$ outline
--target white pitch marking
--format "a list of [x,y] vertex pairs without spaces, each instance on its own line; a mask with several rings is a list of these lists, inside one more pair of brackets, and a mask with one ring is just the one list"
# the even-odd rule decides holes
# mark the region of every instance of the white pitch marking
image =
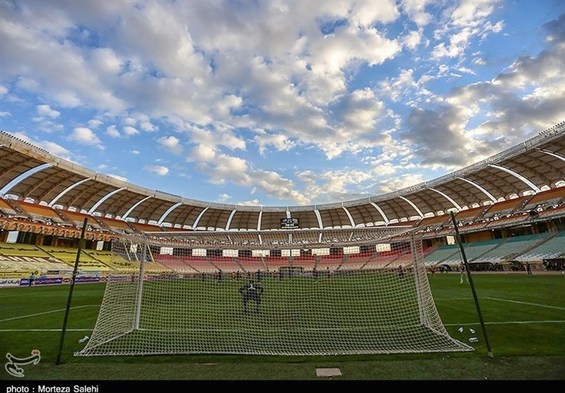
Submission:
[[[65,311],[67,309],[59,309],[55,310],[47,311],[44,312],[32,314],[21,316],[4,319],[0,320],[0,322],[4,322],[14,320],[43,315],[52,313]],[[71,309],[76,309],[88,307],[94,307],[94,306],[98,307],[98,305],[85,305],[81,306],[71,307]]]
[[[62,329],[58,328],[60,329],[0,329],[0,332],[61,332]],[[66,329],[66,331],[78,332],[87,331],[85,332],[92,331],[92,329]]]
[[[565,320],[544,320],[540,321],[497,321],[485,322],[486,325],[495,325],[516,324],[532,324],[555,323],[565,323]],[[477,322],[473,322],[475,323],[458,323],[444,324],[444,326],[474,326],[480,324]]]
[[485,299],[495,300],[500,301],[513,303],[529,305],[540,307],[555,309],[565,311],[565,308],[561,307],[546,305],[534,303],[519,301],[505,299],[490,297],[485,297]]

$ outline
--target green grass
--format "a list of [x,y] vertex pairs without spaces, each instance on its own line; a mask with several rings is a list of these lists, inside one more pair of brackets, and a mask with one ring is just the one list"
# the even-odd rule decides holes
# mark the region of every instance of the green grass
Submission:
[[[470,336],[476,336],[480,342],[471,344],[476,350],[472,352],[417,354],[315,356],[217,355],[121,356],[74,357],[73,353],[83,348],[85,344],[77,342],[84,336],[90,335],[96,320],[104,289],[103,284],[83,284],[75,287],[72,306],[61,364],[55,365],[69,286],[62,286],[0,289],[0,358],[8,352],[19,357],[29,356],[33,348],[41,349],[41,363],[23,366],[27,380],[316,380],[316,367],[338,367],[343,375],[334,379],[359,380],[565,380],[565,275],[475,274],[474,279],[495,359],[489,359],[469,286],[459,284],[459,276],[452,274],[437,274],[429,277],[437,308],[442,319],[452,337],[467,343]],[[3,368],[0,372],[0,380],[15,380]]]

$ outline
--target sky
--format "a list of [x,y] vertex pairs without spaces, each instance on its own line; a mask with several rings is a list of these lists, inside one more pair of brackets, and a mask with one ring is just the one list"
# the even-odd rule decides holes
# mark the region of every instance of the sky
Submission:
[[514,146],[565,119],[565,1],[559,0],[311,0],[103,1],[47,0],[0,0],[0,129],[84,167],[142,187],[201,201],[240,205],[287,206],[310,205],[348,201],[391,192],[445,175]]

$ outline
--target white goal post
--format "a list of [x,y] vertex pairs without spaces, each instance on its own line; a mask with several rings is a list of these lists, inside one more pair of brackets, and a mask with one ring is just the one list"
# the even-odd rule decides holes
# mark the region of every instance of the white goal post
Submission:
[[96,325],[86,346],[74,355],[81,356],[183,354],[327,355],[411,353],[473,351],[471,347],[451,337],[446,330],[435,307],[424,264],[422,241],[405,228],[385,227],[342,230],[218,232],[165,232],[123,237],[112,243],[112,264],[117,273],[109,276]]

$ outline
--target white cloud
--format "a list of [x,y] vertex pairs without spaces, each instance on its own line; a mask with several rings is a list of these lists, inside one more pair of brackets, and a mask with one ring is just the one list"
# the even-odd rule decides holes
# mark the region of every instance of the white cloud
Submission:
[[[327,141],[336,143],[336,153],[340,153],[347,150],[354,152],[366,148],[370,146],[374,146],[380,142],[380,133],[375,133],[376,127],[380,118],[383,114],[384,103],[377,98],[372,90],[366,89],[362,90],[356,90],[343,97],[336,109],[336,116],[339,120],[339,124],[336,127],[338,133],[334,139]],[[328,154],[329,158],[334,155]]]
[[404,174],[390,178],[383,179],[379,184],[381,193],[395,192],[402,189],[408,187],[421,183],[424,181],[422,174],[415,174],[407,173],[409,174]]
[[[64,10],[37,4],[25,13],[7,6],[8,27],[0,28],[0,39],[7,43],[18,42],[17,46],[8,44],[0,68],[7,77],[18,77],[20,88],[46,97],[64,107],[87,107],[118,117],[125,115],[128,108],[133,107],[135,112],[126,115],[120,135],[133,135],[140,131],[155,132],[159,129],[151,120],[159,118],[171,123],[191,124],[210,128],[215,144],[206,144],[209,151],[219,145],[244,150],[246,142],[232,130],[241,125],[265,130],[269,135],[285,135],[272,140],[274,148],[287,148],[289,143],[315,146],[334,156],[349,148],[347,144],[339,143],[340,130],[332,130],[330,113],[325,112],[346,89],[347,79],[361,65],[375,66],[395,57],[402,49],[400,42],[389,38],[378,24],[390,24],[400,16],[395,0],[382,1],[375,8],[373,1],[365,1],[325,3],[312,7],[299,1],[286,4],[242,4],[234,9],[230,3],[209,4],[205,2],[171,3],[147,3],[142,7],[133,7],[128,3],[98,7],[69,7]],[[321,23],[339,23],[331,34],[322,34]],[[99,39],[106,47],[92,48],[85,44]],[[404,45],[416,45],[417,33],[413,33]],[[32,73],[27,71],[27,64],[44,64]],[[331,142],[318,138],[321,132],[330,133]],[[214,15],[216,29],[209,29],[209,15]],[[113,138],[118,138],[118,128],[105,131]],[[261,23],[246,23],[252,19]],[[114,15],[120,15],[118,24]],[[226,127],[217,127],[224,121]]]
[[116,126],[114,125],[112,125],[106,128],[106,134],[113,138],[117,138],[121,137],[121,133],[118,131]]
[[273,171],[269,171],[258,169],[254,169],[249,166],[246,160],[239,157],[230,156],[222,153],[215,153],[213,160],[208,161],[202,160],[198,165],[199,169],[209,175],[210,182],[214,184],[224,184],[228,183],[238,186],[243,186],[252,189],[257,189],[270,197],[278,199],[291,201],[297,204],[306,204],[310,201],[307,197],[298,191],[296,186],[292,180],[288,179]]
[[373,179],[374,174],[370,171],[345,169],[343,170],[330,170],[317,173],[309,170],[297,172],[296,176],[304,186],[305,194],[309,200],[321,201],[326,203],[353,199],[356,197],[361,197],[362,194],[358,192],[359,186]]
[[273,171],[256,170],[252,172],[253,184],[263,192],[269,196],[282,200],[292,201],[296,204],[301,205],[312,202],[309,198],[297,190],[296,186],[292,180],[285,178]]
[[243,206],[262,206],[262,205],[259,199],[256,198],[254,199],[239,202],[236,204]]
[[452,58],[460,56],[464,53],[468,46],[470,40],[473,35],[473,31],[469,28],[465,28],[454,34],[450,38],[448,46],[443,42],[439,44],[433,49],[432,56],[434,59],[438,60],[444,57]]
[[44,131],[50,133],[58,131],[63,131],[65,127],[61,124],[54,123],[53,121],[37,118],[33,118],[33,120],[38,122],[37,126],[35,127],[39,130]]
[[158,131],[158,127],[153,124],[148,120],[142,120],[138,123],[139,125],[139,126],[143,131],[150,132],[154,132]]
[[101,120],[97,119],[92,119],[88,121],[87,124],[89,128],[98,128],[104,124]]
[[493,25],[487,18],[491,16],[500,4],[501,0],[462,0],[457,4],[455,4],[450,8],[443,11],[444,17],[439,29],[433,33],[437,41],[445,37],[449,37],[449,42],[440,42],[433,48],[432,57],[439,62],[442,58],[462,58],[469,47],[472,41],[476,36],[483,40],[489,33],[499,33],[504,28],[504,21],[499,21]]
[[216,202],[219,203],[227,203],[231,200],[231,196],[229,194],[225,193],[220,193],[216,199]]
[[461,0],[459,4],[454,8],[450,15],[450,19],[455,26],[476,26],[482,22],[487,17],[494,12],[496,8],[501,2],[501,0]]
[[553,46],[543,51],[536,57],[523,57],[514,62],[506,71],[499,74],[491,81],[479,82],[453,89],[445,95],[442,105],[434,109],[414,109],[409,118],[410,130],[403,135],[424,167],[432,167],[436,165],[454,169],[488,157],[496,152],[510,147],[544,129],[565,119],[565,63],[560,59],[565,58],[565,45],[557,41]]
[[6,95],[8,92],[9,91],[8,88],[2,85],[0,85],[0,97]]
[[[34,7],[25,7],[26,13],[20,12],[21,8],[7,6],[3,7],[4,21],[0,27],[0,42],[10,42],[14,44],[3,45],[1,68],[6,78],[18,77],[18,87],[39,94],[63,107],[76,107],[82,105],[93,105],[101,108],[123,110],[126,106],[122,100],[116,97],[106,81],[85,60],[81,51],[64,38],[64,33],[71,30],[73,22],[56,7],[52,7],[47,3]],[[33,64],[41,65],[37,67],[29,67]]]
[[160,176],[164,176],[168,174],[169,172],[169,168],[159,165],[147,165],[143,167],[145,170],[156,174]]
[[362,0],[354,3],[352,9],[349,14],[351,21],[354,23],[364,27],[369,27],[376,22],[385,23],[390,23],[396,20],[400,15],[394,0],[380,0],[377,7],[373,0]]
[[131,150],[130,153],[136,155],[138,155],[142,153],[138,150]]
[[[417,78],[414,74],[414,69],[401,69],[399,74],[395,77],[385,79],[378,84],[378,92],[387,96],[395,102],[404,102],[410,106],[414,106],[417,103],[423,101],[429,101],[434,99],[434,94],[425,88],[426,83],[434,78],[434,77],[425,74]],[[448,67],[445,67],[445,72],[447,72]],[[440,70],[442,70],[442,66],[439,66]]]
[[266,153],[267,146],[272,146],[278,151],[287,151],[293,148],[295,145],[288,137],[282,134],[269,134],[263,131],[261,131],[259,135],[255,136],[253,139],[259,147],[259,152],[263,157]]
[[131,126],[127,126],[123,128],[124,133],[128,136],[130,136],[138,134],[139,132],[137,129]]
[[182,146],[179,139],[177,137],[173,136],[170,136],[166,137],[162,137],[157,140],[158,143],[163,147],[169,151],[173,152],[175,154],[180,154],[182,151]]
[[32,120],[38,124],[35,127],[39,130],[50,133],[57,131],[61,131],[65,128],[62,124],[58,124],[52,121],[60,116],[60,112],[51,108],[50,105],[43,104],[41,105],[37,105],[36,108],[38,116],[32,117]]
[[441,164],[453,169],[473,162],[477,156],[470,147],[471,140],[467,135],[464,128],[466,123],[462,118],[462,114],[456,107],[446,106],[437,111],[418,109],[414,109],[408,118],[409,130],[403,135],[406,141],[410,143],[413,151],[419,157],[423,159],[422,165],[430,165]]
[[239,108],[243,103],[243,99],[235,95],[229,95],[225,96],[219,101],[214,109],[218,119],[229,119],[232,110]]
[[213,162],[203,163],[200,165],[202,169],[210,175],[210,181],[214,184],[224,184],[227,180],[228,182],[240,185],[247,185],[251,184],[251,178],[249,172],[250,168],[245,160],[239,157],[235,157],[224,154],[216,154],[214,158]]
[[485,65],[486,63],[485,59],[483,58],[481,53],[480,52],[477,52],[473,53],[473,61],[472,59],[473,64],[478,65]]
[[401,5],[403,12],[407,14],[418,26],[424,26],[430,23],[432,19],[432,15],[425,11],[426,6],[431,3],[431,0],[402,0]]
[[88,128],[84,127],[75,127],[71,133],[68,138],[69,140],[74,141],[80,144],[89,145],[94,146],[101,149],[103,148],[101,141],[93,131]]
[[420,30],[413,30],[403,37],[402,40],[404,46],[411,50],[413,50],[420,44],[422,40],[423,32]]
[[56,119],[60,116],[60,112],[53,109],[48,105],[44,104],[45,105],[38,105],[37,107],[37,111],[41,116],[48,117],[52,119]]
[[202,144],[200,144],[193,149],[190,155],[190,159],[195,161],[208,162],[213,160],[216,156],[216,151],[212,147]]

